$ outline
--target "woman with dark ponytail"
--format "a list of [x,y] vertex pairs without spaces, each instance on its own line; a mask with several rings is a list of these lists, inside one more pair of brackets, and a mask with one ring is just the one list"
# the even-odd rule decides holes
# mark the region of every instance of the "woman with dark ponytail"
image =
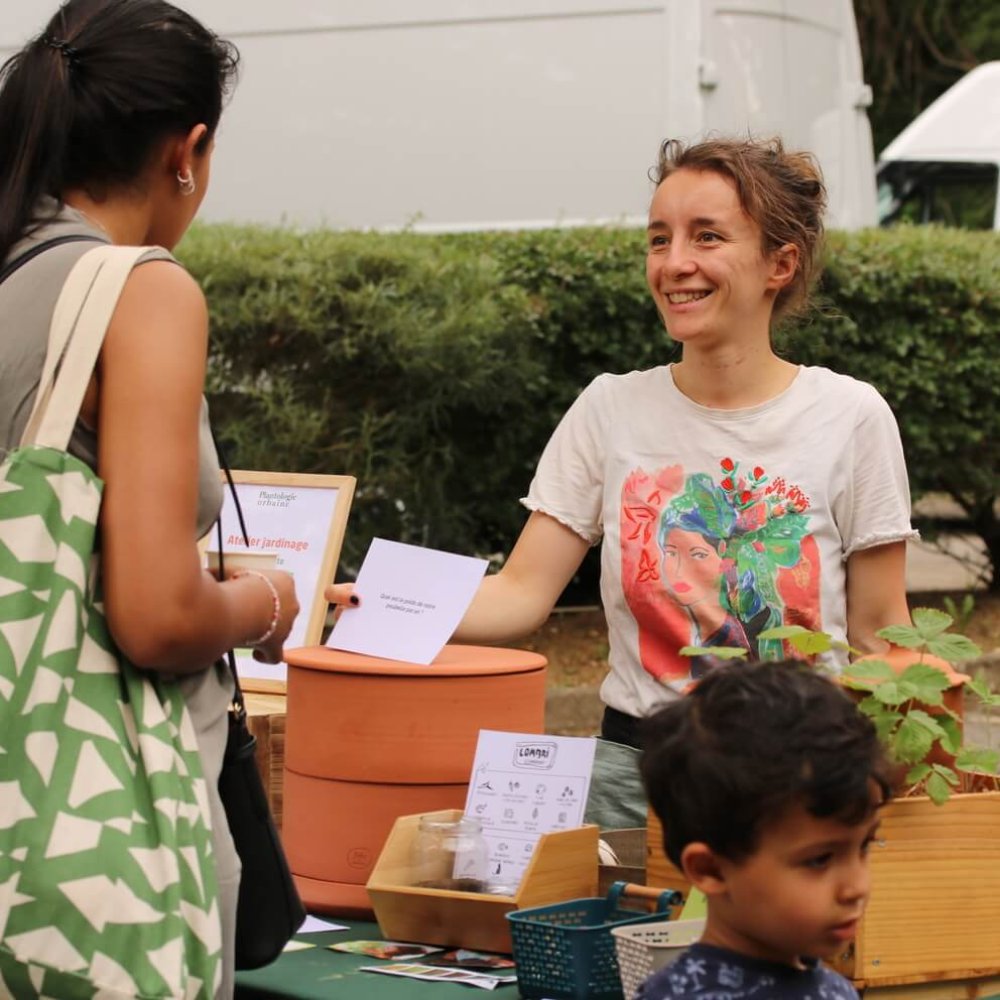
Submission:
[[181,686],[194,724],[210,795],[215,856],[219,876],[225,963],[221,996],[231,996],[233,940],[239,865],[215,788],[226,742],[231,679],[216,663],[228,648],[250,644],[262,660],[277,662],[298,609],[292,578],[279,570],[218,580],[202,569],[195,541],[209,530],[220,510],[222,493],[203,392],[209,318],[202,291],[169,253],[190,225],[206,191],[217,124],[239,60],[234,48],[165,0],[67,0],[44,30],[0,69],[0,413],[0,459],[18,446],[36,396],[55,302],[74,263],[95,244],[153,246],[129,277],[112,319],[70,443],[70,452],[91,466],[105,484],[100,523],[102,582],[107,620],[116,645],[130,661]]

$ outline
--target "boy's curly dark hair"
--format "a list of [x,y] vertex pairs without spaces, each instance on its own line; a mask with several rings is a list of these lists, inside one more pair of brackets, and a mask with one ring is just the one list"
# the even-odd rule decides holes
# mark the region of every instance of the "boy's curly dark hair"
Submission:
[[797,660],[726,665],[713,669],[689,694],[644,721],[644,748],[639,766],[649,801],[664,827],[664,852],[679,867],[682,850],[689,842],[704,842],[717,854],[737,862],[754,852],[762,827],[798,802],[816,817],[835,817],[853,825],[871,812],[871,781],[875,781],[885,802],[890,796],[889,769],[873,725],[836,684]]

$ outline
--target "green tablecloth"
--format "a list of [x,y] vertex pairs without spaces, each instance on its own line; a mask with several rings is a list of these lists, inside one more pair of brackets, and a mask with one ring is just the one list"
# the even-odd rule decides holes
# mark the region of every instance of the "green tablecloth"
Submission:
[[382,960],[330,950],[326,945],[348,940],[378,940],[382,937],[377,924],[332,918],[332,922],[349,924],[349,930],[300,935],[297,939],[316,944],[313,948],[285,953],[274,963],[262,969],[236,974],[236,1000],[288,998],[292,1000],[431,1000],[473,1000],[477,995],[498,1000],[519,1000],[520,995],[515,985],[503,985],[494,990],[475,990],[458,984],[431,982],[359,971],[361,967],[389,963]]
[[[492,991],[471,989],[458,984],[429,982],[359,971],[362,966],[381,964],[379,959],[328,950],[326,945],[347,940],[380,940],[378,924],[329,918],[335,922],[349,924],[349,930],[300,935],[299,940],[315,943],[316,947],[284,954],[278,961],[260,970],[237,973],[235,1000],[360,1000],[460,1000],[477,1000],[477,994],[484,1000],[521,1000],[515,985],[503,985]],[[1000,1000],[999,995],[984,998],[984,1000]]]

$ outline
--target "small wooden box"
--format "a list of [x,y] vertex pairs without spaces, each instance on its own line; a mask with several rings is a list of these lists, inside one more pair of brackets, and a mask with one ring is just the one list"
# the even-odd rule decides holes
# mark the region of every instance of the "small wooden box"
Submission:
[[257,740],[255,755],[256,763],[262,779],[277,829],[281,832],[283,809],[284,768],[286,721],[286,695],[245,692],[244,697],[247,713],[248,728]]
[[[410,884],[413,880],[411,849],[421,818],[420,814],[397,818],[366,886],[379,926],[384,938],[510,954],[512,948],[509,927],[505,915],[509,912],[581,897],[593,897],[597,894],[598,826],[592,825],[542,835],[514,897],[426,888]],[[445,810],[430,814],[445,819],[460,819],[462,810]]]

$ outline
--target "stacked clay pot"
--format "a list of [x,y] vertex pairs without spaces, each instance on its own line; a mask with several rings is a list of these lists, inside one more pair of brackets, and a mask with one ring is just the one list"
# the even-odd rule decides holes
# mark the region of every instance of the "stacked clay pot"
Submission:
[[535,653],[501,648],[448,645],[431,665],[412,664],[317,647],[288,651],[286,752],[285,756],[283,842],[301,895],[309,910],[362,917],[372,912],[365,885],[397,816],[463,808],[480,729],[530,733],[544,733],[546,659]]

